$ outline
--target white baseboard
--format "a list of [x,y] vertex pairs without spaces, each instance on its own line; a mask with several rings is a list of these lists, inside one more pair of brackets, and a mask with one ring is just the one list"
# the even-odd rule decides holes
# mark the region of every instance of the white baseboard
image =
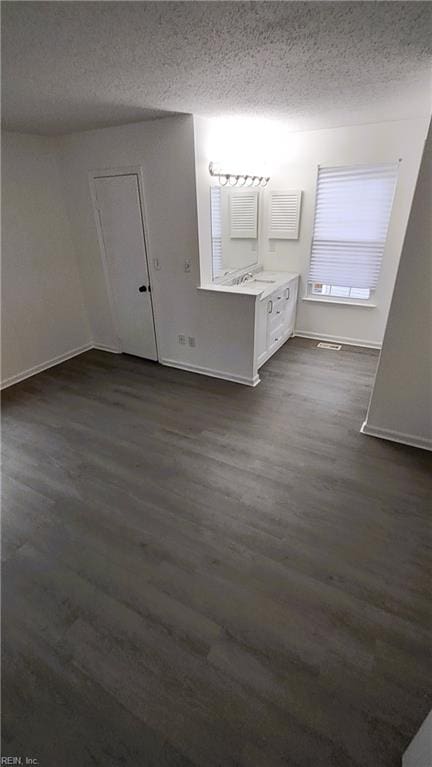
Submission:
[[[4,389],[10,386],[26,379],[36,374],[55,366],[84,352],[95,349],[112,353],[121,354],[121,350],[104,344],[100,344],[88,343],[33,367],[19,373],[4,380],[0,385],[0,389]],[[200,374],[231,381],[237,383],[254,387],[259,384],[260,380],[258,374],[253,378],[249,378],[242,376],[237,376],[221,371],[197,366],[168,359],[161,359],[160,364]]]
[[425,438],[415,435],[403,433],[396,431],[370,425],[365,421],[360,429],[361,433],[371,436],[427,450],[432,450],[432,439]]
[[257,374],[254,378],[250,378],[243,376],[238,376],[222,371],[198,366],[191,364],[168,359],[162,359],[158,361],[163,365],[207,376],[230,381],[241,384],[253,387],[257,386],[261,382],[259,377]]
[[108,345],[96,343],[91,347],[98,350],[105,351],[110,353],[121,354],[122,350],[120,348],[112,347]]
[[8,378],[1,382],[0,389],[4,389],[10,386],[26,379],[34,375],[61,363],[93,348],[93,343],[89,343],[57,356]]
[[368,341],[349,337],[337,336],[299,330],[295,330],[294,336],[298,337],[309,338],[309,339],[327,341],[346,345],[377,349],[381,349],[381,343]]

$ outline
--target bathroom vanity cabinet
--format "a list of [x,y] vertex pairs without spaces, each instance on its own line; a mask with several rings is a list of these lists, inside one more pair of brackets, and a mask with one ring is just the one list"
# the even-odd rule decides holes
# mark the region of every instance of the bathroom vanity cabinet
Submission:
[[[236,363],[242,358],[242,375],[227,373],[226,363],[222,369],[212,369],[212,374],[252,386],[256,386],[260,381],[258,369],[294,334],[299,283],[299,275],[291,272],[274,272],[256,268],[252,271],[240,272],[223,282],[200,285],[199,290],[211,294],[213,303],[218,294],[225,297],[225,311],[230,317],[239,316],[239,297],[242,296],[241,303],[242,321],[232,322],[229,343],[226,337],[220,340],[224,353],[231,367],[233,358]],[[228,355],[234,355],[230,360]]]
[[270,292],[266,290],[257,302],[256,319],[255,344],[257,368],[264,364],[271,355],[292,335],[294,331],[299,279],[298,275],[287,274],[283,275],[276,280],[278,287]]

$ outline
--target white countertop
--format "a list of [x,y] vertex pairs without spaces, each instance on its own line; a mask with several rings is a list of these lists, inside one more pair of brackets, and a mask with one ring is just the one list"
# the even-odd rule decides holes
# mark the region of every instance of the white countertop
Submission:
[[209,283],[201,285],[198,289],[210,291],[258,296],[262,300],[279,288],[300,276],[296,273],[277,271],[262,271],[254,274],[255,279],[271,280],[271,282],[265,283],[259,283],[252,280],[246,282],[242,284],[230,285],[215,283]]

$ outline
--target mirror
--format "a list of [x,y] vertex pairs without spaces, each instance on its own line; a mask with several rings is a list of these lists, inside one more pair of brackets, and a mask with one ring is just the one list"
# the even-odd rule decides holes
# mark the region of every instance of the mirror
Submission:
[[211,186],[210,191],[211,215],[211,241],[213,280],[220,280],[239,270],[254,266],[258,263],[258,241],[260,190],[256,188],[246,188]]

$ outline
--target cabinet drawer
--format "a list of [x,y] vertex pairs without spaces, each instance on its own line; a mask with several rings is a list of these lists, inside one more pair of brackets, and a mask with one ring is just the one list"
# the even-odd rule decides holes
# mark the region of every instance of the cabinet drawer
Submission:
[[280,342],[284,335],[284,330],[282,326],[278,327],[280,328],[277,328],[270,333],[269,342],[269,348],[271,349],[277,345]]

